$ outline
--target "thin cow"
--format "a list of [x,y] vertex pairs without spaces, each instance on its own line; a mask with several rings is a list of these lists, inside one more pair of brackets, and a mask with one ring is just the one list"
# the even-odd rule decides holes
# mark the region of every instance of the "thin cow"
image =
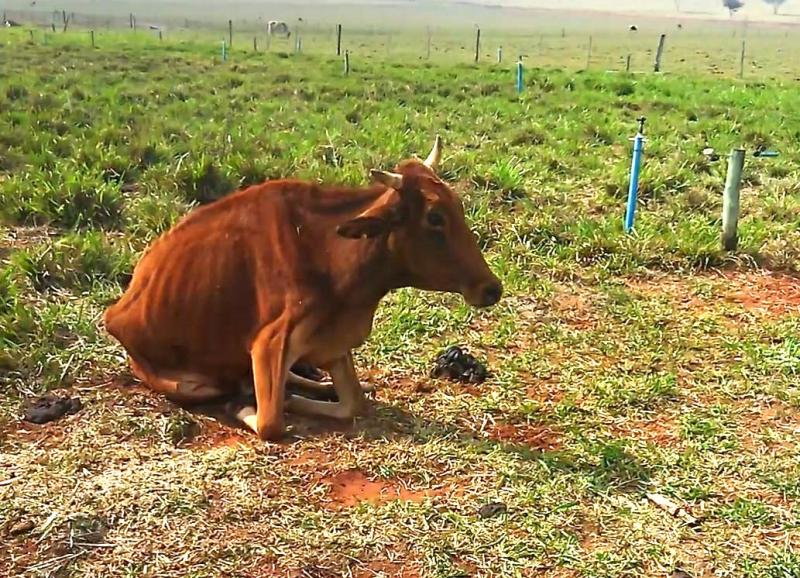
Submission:
[[[438,136],[427,160],[406,159],[391,172],[372,170],[373,184],[363,188],[328,186],[297,180],[273,180],[241,190],[194,210],[153,243],[138,262],[124,295],[104,313],[105,328],[126,350],[132,371],[144,384],[178,402],[200,402],[234,392],[252,377],[256,403],[236,411],[236,417],[265,440],[279,440],[284,434],[284,409],[301,414],[348,419],[360,414],[366,401],[354,368],[352,352],[368,338],[380,300],[393,290],[405,287],[460,294],[474,307],[489,307],[501,300],[502,286],[485,261],[475,237],[466,224],[461,200],[435,172],[441,157],[441,140]],[[338,402],[320,401],[295,394],[285,398],[287,380],[303,380],[289,371],[298,362],[328,370]]]

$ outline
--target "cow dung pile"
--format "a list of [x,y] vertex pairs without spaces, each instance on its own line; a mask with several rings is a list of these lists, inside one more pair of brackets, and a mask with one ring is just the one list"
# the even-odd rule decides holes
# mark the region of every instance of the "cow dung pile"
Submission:
[[28,422],[38,424],[43,424],[57,419],[65,415],[77,413],[82,408],[82,404],[79,398],[60,397],[52,394],[49,394],[39,398],[30,404],[26,410],[23,419]]
[[488,373],[486,367],[472,355],[463,351],[461,347],[455,346],[451,346],[437,357],[435,365],[430,374],[431,377],[436,379],[445,378],[456,382],[477,384],[482,383],[486,380]]

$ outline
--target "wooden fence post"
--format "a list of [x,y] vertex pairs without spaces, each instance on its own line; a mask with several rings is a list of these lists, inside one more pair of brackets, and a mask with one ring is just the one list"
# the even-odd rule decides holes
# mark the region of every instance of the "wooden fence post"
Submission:
[[429,61],[431,57],[431,38],[432,36],[430,26],[428,26],[427,29],[427,55],[426,57]]
[[593,37],[591,36],[590,35],[589,40],[587,55],[586,69],[588,70],[590,67],[592,53],[593,41]]
[[662,33],[660,37],[656,55],[654,67],[654,72],[659,73],[661,70],[661,64],[664,48],[666,36],[667,35]]
[[744,40],[743,39],[742,44],[740,60],[740,69],[739,74],[740,78],[743,78],[744,74],[744,68],[746,52],[746,41]]

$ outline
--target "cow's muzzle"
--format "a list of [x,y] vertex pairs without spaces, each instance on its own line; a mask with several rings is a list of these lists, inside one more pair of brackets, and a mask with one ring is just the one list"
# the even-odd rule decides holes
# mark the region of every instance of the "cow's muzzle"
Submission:
[[503,288],[501,283],[496,279],[486,283],[482,284],[469,291],[464,293],[465,300],[472,306],[482,308],[491,307],[500,301],[503,293]]

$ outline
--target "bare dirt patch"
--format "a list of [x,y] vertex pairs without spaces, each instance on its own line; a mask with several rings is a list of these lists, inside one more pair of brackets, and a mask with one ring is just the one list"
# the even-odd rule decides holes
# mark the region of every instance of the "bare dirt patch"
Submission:
[[497,422],[485,428],[484,433],[490,438],[496,441],[518,444],[542,451],[556,451],[562,448],[561,434],[546,426],[527,424],[517,424]]
[[[677,309],[696,311],[710,310],[722,303],[735,304],[748,312],[773,317],[779,317],[800,312],[800,277],[791,274],[763,271],[725,271],[701,274],[694,277],[683,277],[672,274],[659,274],[646,277],[633,277],[625,280],[626,287],[634,292],[651,297],[668,297]],[[699,294],[693,284],[693,280],[701,279],[712,283],[712,293],[707,296]]]
[[551,306],[555,313],[557,313],[558,319],[565,323],[571,327],[580,330],[591,330],[596,328],[599,318],[590,296],[585,290],[573,285],[555,294],[551,301]]
[[740,418],[740,438],[744,448],[750,451],[772,451],[779,450],[794,451],[800,438],[800,410],[789,405],[779,400],[769,399],[760,404],[751,400],[741,403],[743,413]]
[[233,428],[212,420],[204,420],[197,435],[193,437],[187,445],[193,448],[200,449],[207,449],[223,447],[247,447],[252,446],[256,436],[250,432]]
[[629,438],[641,440],[662,447],[673,447],[681,443],[680,428],[675,416],[669,415],[661,414],[651,417],[638,419],[628,420],[621,424],[615,425],[612,429],[615,434]]
[[561,401],[565,395],[563,389],[559,386],[557,377],[551,376],[535,384],[528,387],[526,393],[528,398],[542,401],[548,404],[555,404]]
[[740,305],[746,310],[772,316],[783,316],[800,312],[800,278],[786,274],[767,272],[744,274],[726,273],[722,276],[733,284],[733,288],[726,296],[726,300]]
[[390,578],[418,578],[422,575],[418,564],[403,560],[375,560],[368,563],[365,567],[355,570],[354,577],[359,578],[377,578],[381,577]]
[[419,502],[428,497],[439,495],[444,492],[445,488],[413,490],[396,481],[382,480],[371,480],[361,471],[357,469],[350,469],[322,479],[321,483],[329,486],[328,503],[329,508],[337,509],[355,506],[364,501],[375,505],[397,500],[402,501]]

